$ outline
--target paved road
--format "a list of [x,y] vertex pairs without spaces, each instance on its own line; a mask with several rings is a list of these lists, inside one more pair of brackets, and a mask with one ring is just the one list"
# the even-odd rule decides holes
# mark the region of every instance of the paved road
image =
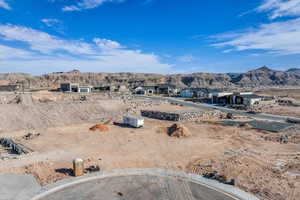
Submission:
[[41,190],[41,187],[33,176],[24,174],[25,175],[19,174],[0,174],[0,200],[26,200],[28,199]]
[[135,176],[131,176],[113,177],[100,180],[94,180],[87,182],[74,185],[55,192],[39,200],[56,200],[60,199],[69,200],[125,200],[195,200],[237,200],[237,198],[232,197],[198,184],[172,178],[152,176]]
[[296,120],[300,120],[300,118],[296,118],[284,116],[274,115],[260,113],[258,114],[253,114],[242,111],[231,109],[220,106],[209,104],[198,103],[188,102],[177,98],[169,97],[146,96],[145,96],[140,95],[135,97],[146,98],[148,98],[156,100],[166,100],[170,102],[179,103],[184,104],[182,105],[198,108],[216,109],[224,112],[236,114],[243,116],[249,117],[262,120],[266,120],[282,122],[286,122],[287,118],[296,119]]
[[90,174],[85,176],[67,179],[45,186],[40,193],[30,200],[105,200],[260,200],[252,194],[243,191],[236,187],[230,185],[226,185],[213,180],[207,179],[195,174],[187,174],[183,172],[160,169],[117,169],[110,171]]

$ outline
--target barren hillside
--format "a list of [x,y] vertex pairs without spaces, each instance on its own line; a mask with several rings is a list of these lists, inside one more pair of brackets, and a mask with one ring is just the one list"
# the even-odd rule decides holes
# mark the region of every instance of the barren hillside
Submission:
[[2,84],[13,84],[19,82],[23,82],[27,87],[34,88],[55,88],[59,87],[60,83],[67,82],[79,82],[80,84],[91,85],[97,85],[101,84],[108,85],[128,85],[133,87],[140,85],[152,85],[162,83],[166,83],[173,84],[180,88],[191,87],[259,87],[282,86],[300,86],[300,75],[293,70],[283,71],[278,71],[270,69],[266,67],[261,68],[244,73],[237,74],[233,73],[224,74],[206,73],[180,74],[165,75],[157,74],[135,73],[83,73],[76,70],[70,72],[49,74],[38,76],[32,76],[25,74],[4,74],[0,75],[0,80]]

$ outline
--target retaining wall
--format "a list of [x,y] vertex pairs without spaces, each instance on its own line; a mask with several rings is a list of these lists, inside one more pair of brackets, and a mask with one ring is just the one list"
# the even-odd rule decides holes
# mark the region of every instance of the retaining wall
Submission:
[[157,111],[145,110],[141,110],[141,114],[142,116],[151,118],[155,119],[164,120],[173,121],[177,121],[181,120],[180,115],[181,114],[175,113],[170,113]]
[[219,111],[210,111],[206,112],[202,111],[194,112],[178,112],[180,113],[172,112],[164,112],[149,110],[141,110],[141,114],[142,116],[151,118],[155,119],[173,121],[180,121],[185,120],[192,121],[200,119],[218,118],[219,118],[222,113]]

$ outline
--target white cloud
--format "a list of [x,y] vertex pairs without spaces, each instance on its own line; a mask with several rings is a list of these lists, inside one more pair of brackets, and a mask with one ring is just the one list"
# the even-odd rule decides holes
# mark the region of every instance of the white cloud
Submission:
[[0,36],[3,40],[12,41],[18,41],[23,42],[29,45],[32,50],[38,51],[42,53],[49,53],[61,50],[62,51],[66,51],[70,53],[77,54],[92,54],[93,50],[90,44],[83,42],[75,40],[63,40],[54,36],[50,35],[47,33],[21,26],[7,25],[0,25]]
[[0,0],[0,8],[6,9],[7,10],[11,10],[11,9],[10,5],[5,1],[7,0]]
[[0,59],[25,59],[32,58],[33,56],[33,54],[31,52],[24,50],[16,48],[8,47],[9,46],[0,45]]
[[51,27],[56,26],[54,25],[59,24],[62,22],[60,20],[52,18],[43,18],[45,19],[41,19],[41,23],[42,21],[46,26]]
[[160,57],[154,54],[144,53],[139,50],[131,50],[126,48],[116,41],[100,38],[94,38],[92,42],[84,42],[76,40],[68,40],[56,37],[47,33],[30,28],[21,26],[7,25],[0,25],[0,40],[18,42],[24,43],[28,45],[28,48],[18,49],[6,46],[0,46],[0,64],[2,71],[15,71],[39,73],[45,73],[55,71],[65,71],[73,68],[77,68],[83,71],[108,72],[136,72],[169,73],[174,71],[171,65],[160,61]]
[[63,7],[62,11],[79,11],[87,9],[92,9],[97,7],[101,5],[106,2],[111,2],[120,3],[126,1],[124,0],[79,0],[76,4]]
[[164,63],[160,63],[158,56],[151,54],[146,54],[136,51],[120,51],[122,52],[106,55],[101,55],[88,59],[79,59],[72,57],[39,57],[35,59],[20,60],[12,59],[11,60],[5,59],[0,59],[0,66],[2,72],[24,72],[36,74],[53,72],[60,71],[67,71],[71,70],[75,68],[81,71],[90,72],[128,72],[151,73],[163,73],[165,74],[175,72],[171,65]]
[[264,0],[263,4],[259,6],[256,10],[260,12],[271,12],[270,16],[269,14],[270,19],[273,19],[286,16],[300,16],[300,0]]
[[96,44],[99,47],[103,49],[115,49],[122,48],[121,44],[115,41],[110,40],[106,39],[98,38],[94,38],[94,40],[93,40]]
[[216,36],[216,38],[222,40],[219,42],[212,45],[218,47],[223,47],[227,48],[225,52],[235,51],[254,50],[265,50],[272,53],[287,55],[288,54],[300,54],[300,17],[299,19],[287,20],[288,21],[269,23],[271,24],[261,24],[258,28],[250,29],[233,33],[220,35]]

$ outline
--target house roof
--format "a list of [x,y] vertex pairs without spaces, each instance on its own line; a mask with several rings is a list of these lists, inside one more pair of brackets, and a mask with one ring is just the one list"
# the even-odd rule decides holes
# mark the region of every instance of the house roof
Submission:
[[244,94],[240,95],[235,95],[240,97],[252,99],[262,98],[264,97],[254,94]]
[[139,86],[134,89],[136,89],[140,88],[144,90],[151,89],[155,89],[155,86]]
[[222,92],[224,90],[217,88],[187,88],[182,91],[186,90],[189,90],[195,92],[193,91],[197,92],[200,91],[208,93]]
[[169,84],[158,84],[158,86],[157,84],[158,88],[170,88],[174,89],[177,87],[175,85]]
[[79,88],[93,88],[93,86],[79,86]]

